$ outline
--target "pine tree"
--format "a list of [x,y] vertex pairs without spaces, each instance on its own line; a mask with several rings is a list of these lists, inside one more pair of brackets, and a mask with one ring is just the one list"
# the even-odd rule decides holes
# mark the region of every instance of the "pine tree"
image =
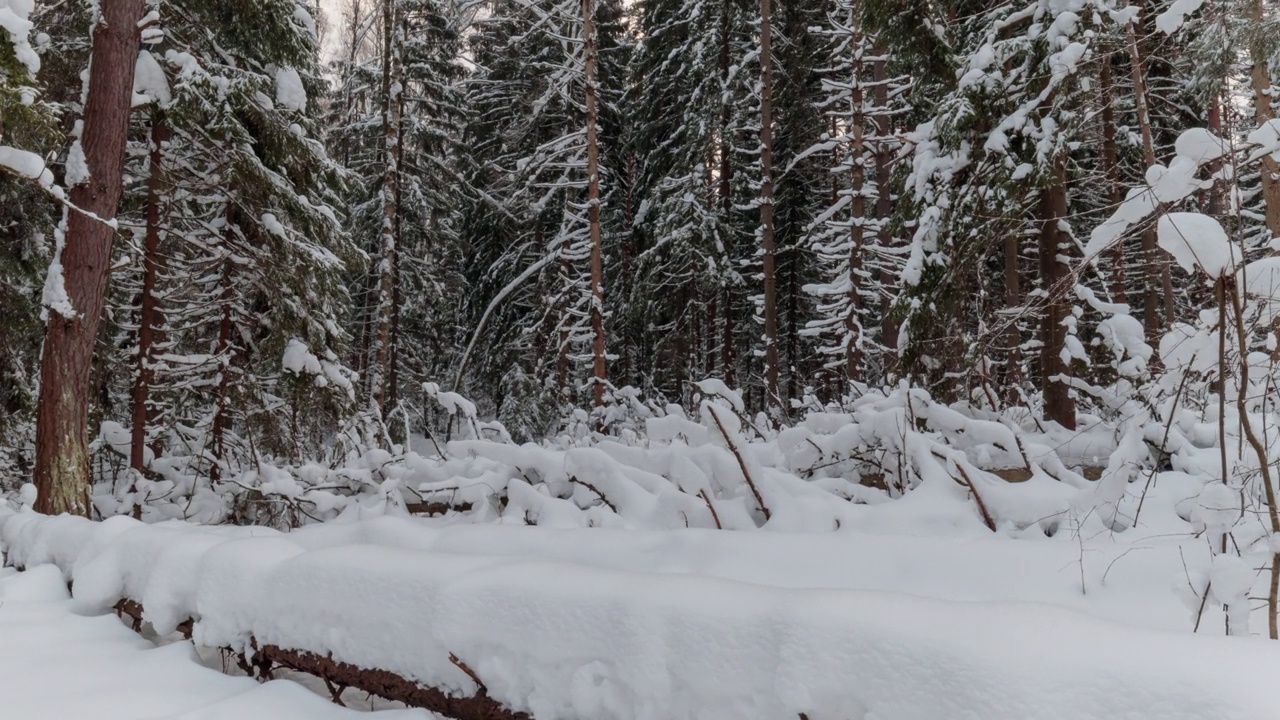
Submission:
[[124,0],[104,6],[101,22],[94,21],[93,62],[88,76],[84,117],[69,155],[67,175],[70,202],[81,211],[64,213],[45,286],[44,301],[49,313],[41,365],[40,397],[37,413],[35,484],[39,492],[36,510],[47,513],[89,514],[90,469],[87,442],[91,365],[108,282],[114,229],[107,221],[115,219],[122,190],[124,157],[135,66],[141,38],[142,0]]
[[[54,108],[44,100],[37,74],[42,64],[31,45],[31,33],[0,29],[0,162],[0,306],[6,309],[0,320],[0,475],[24,476],[31,458],[31,419],[34,409],[34,393],[41,336],[40,303],[42,275],[48,263],[48,235],[55,224],[54,203],[40,180],[51,181],[42,159],[56,143]],[[14,17],[23,22],[29,19],[15,11]],[[0,8],[21,11],[0,2]]]
[[888,77],[888,58],[875,35],[866,31],[857,1],[841,0],[828,13],[822,35],[827,41],[826,65],[821,69],[824,94],[813,103],[827,130],[805,153],[814,159],[810,177],[821,178],[818,162],[825,163],[829,180],[828,188],[812,187],[811,195],[830,199],[814,216],[806,240],[823,272],[820,281],[804,288],[818,301],[805,333],[822,341],[818,353],[828,358],[823,367],[839,373],[833,385],[843,388],[846,381],[882,381],[894,338],[884,337],[884,325],[878,321],[896,294],[896,260],[888,239],[888,211],[893,198],[886,158],[894,156],[901,144],[892,133],[894,116],[901,112],[902,79]]
[[[478,70],[468,84],[468,104],[478,121],[471,124],[466,144],[472,148],[472,166],[467,176],[475,192],[476,214],[485,213],[466,233],[478,252],[468,277],[479,291],[475,308],[479,318],[505,286],[524,285],[507,305],[502,322],[511,334],[490,340],[487,360],[502,368],[491,384],[498,385],[513,362],[523,365],[522,377],[535,377],[542,399],[530,401],[549,410],[572,398],[580,380],[596,371],[574,369],[595,364],[598,355],[593,349],[592,308],[597,306],[591,278],[592,234],[591,207],[602,207],[601,219],[618,217],[608,210],[611,168],[600,166],[601,204],[597,206],[589,198],[585,44],[582,40],[582,5],[572,1],[502,0],[480,27],[472,46]],[[617,44],[603,34],[617,24],[599,22],[602,11],[611,16],[616,6],[607,2],[593,10],[600,48]],[[613,90],[596,85],[598,110],[603,116],[614,103]],[[616,71],[598,67],[600,77],[618,77]],[[601,241],[618,233],[601,228]],[[474,369],[488,376],[490,365]]]
[[[218,481],[255,451],[295,457],[321,446],[352,400],[351,376],[338,359],[348,339],[344,327],[348,300],[342,277],[361,258],[347,240],[335,211],[342,182],[318,137],[318,124],[308,115],[321,91],[311,17],[291,0],[243,5],[193,0],[168,5],[157,69],[164,73],[173,100],[149,110],[137,175],[147,177],[132,224],[139,228],[133,262],[120,264],[142,272],[118,276],[122,346],[138,364],[128,383],[132,389],[133,461],[136,468],[165,453],[192,457],[196,474]],[[290,369],[282,360],[297,342],[317,359],[307,370]],[[158,127],[171,134],[171,141],[155,143]],[[240,22],[252,5],[254,24]],[[157,170],[163,179],[152,185]]]

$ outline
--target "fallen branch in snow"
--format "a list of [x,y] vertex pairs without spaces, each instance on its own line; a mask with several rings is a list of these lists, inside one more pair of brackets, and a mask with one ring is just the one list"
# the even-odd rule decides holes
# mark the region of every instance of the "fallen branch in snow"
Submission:
[[705,489],[699,491],[699,496],[703,499],[711,515],[717,530],[722,530],[723,527],[718,514],[713,505]]
[[961,485],[966,486],[972,495],[979,510],[985,524],[991,531],[995,532],[997,528],[995,521],[989,512],[986,505],[972,480],[961,464],[952,462],[948,464],[954,465],[963,480],[956,480]]
[[[271,679],[272,665],[316,676],[323,681],[335,703],[342,704],[341,691],[349,687],[414,707],[419,707],[456,720],[533,720],[528,714],[512,710],[488,696],[486,685],[470,667],[450,652],[449,660],[476,684],[478,693],[470,697],[452,696],[437,688],[425,687],[389,671],[363,668],[306,651],[285,649],[274,645],[259,645],[251,638],[250,645],[255,649],[250,663],[240,663],[247,671],[252,667],[261,679]],[[118,616],[130,618],[130,625],[135,632],[142,632],[144,612],[142,604],[130,599],[122,599],[114,605]],[[188,619],[178,624],[177,629],[187,640],[192,638],[193,621]]]
[[618,514],[618,507],[606,497],[603,492],[592,484],[582,480],[573,475],[569,475],[568,479],[570,483],[581,485],[596,494],[604,504],[610,508],[616,514]]
[[487,695],[488,691],[487,686],[470,667],[453,653],[449,653],[449,659],[452,664],[467,675],[477,686],[479,695]]
[[532,716],[510,709],[488,696],[479,682],[480,692],[470,697],[452,696],[439,689],[420,685],[389,671],[362,668],[310,652],[287,649],[272,645],[262,645],[255,650],[254,664],[265,671],[265,676],[270,677],[271,665],[314,675],[340,686],[355,688],[387,699],[402,702],[409,706],[423,708],[435,713],[459,720],[532,720]]
[[460,503],[454,504],[446,502],[431,502],[405,503],[405,510],[412,515],[419,515],[434,516],[445,515],[451,511],[463,513],[471,511],[474,507],[473,503],[464,501]]
[[[1175,411],[1191,373],[1184,373],[1173,399],[1164,428],[1162,438],[1158,450],[1163,450],[1167,448],[1171,431],[1176,415]],[[1148,493],[1160,466],[1159,462],[1154,462],[1149,472],[1136,509],[1132,524],[1136,527]],[[1220,443],[1222,447],[1222,452],[1225,453],[1226,445],[1222,435],[1220,433]],[[1225,459],[1224,461],[1223,483],[1226,483]],[[1226,417],[1220,410],[1219,415],[1220,423]],[[1224,397],[1225,393],[1219,393],[1220,398]]]
[[[144,611],[140,603],[129,599],[123,599],[116,603],[114,608],[118,616],[122,618],[126,617],[130,618],[130,626],[136,632],[141,633],[144,620]],[[193,626],[192,620],[187,619],[177,625],[177,631],[184,637],[188,639],[192,638]]]
[[728,448],[736,458],[744,478],[765,518],[766,522],[771,519],[771,514],[750,474],[745,460],[727,430],[718,416],[715,405],[709,403],[705,406],[723,437]]

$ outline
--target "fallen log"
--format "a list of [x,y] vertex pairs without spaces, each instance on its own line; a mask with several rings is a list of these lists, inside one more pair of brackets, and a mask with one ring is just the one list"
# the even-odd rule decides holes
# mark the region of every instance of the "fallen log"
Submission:
[[[451,653],[450,660],[476,683],[479,692],[469,697],[451,695],[437,688],[424,686],[390,671],[363,668],[325,656],[303,650],[289,649],[270,644],[260,645],[251,637],[252,657],[247,663],[241,655],[240,667],[262,680],[270,680],[276,667],[312,675],[324,681],[334,701],[341,704],[341,689],[352,688],[409,706],[423,708],[440,715],[458,720],[533,720],[531,715],[511,709],[489,696],[485,685],[472,669]],[[143,631],[144,611],[142,604],[130,599],[122,599],[113,606],[118,616],[128,619],[134,632]],[[192,639],[193,621],[188,619],[178,624],[177,629],[185,638]]]
[[389,671],[363,668],[310,652],[283,648],[273,645],[263,645],[255,649],[252,662],[269,679],[272,665],[317,676],[339,687],[351,687],[387,699],[401,702],[408,706],[424,708],[438,714],[458,720],[533,720],[531,715],[508,708],[489,696],[482,683],[476,695],[468,697],[450,695],[437,688],[423,686]]

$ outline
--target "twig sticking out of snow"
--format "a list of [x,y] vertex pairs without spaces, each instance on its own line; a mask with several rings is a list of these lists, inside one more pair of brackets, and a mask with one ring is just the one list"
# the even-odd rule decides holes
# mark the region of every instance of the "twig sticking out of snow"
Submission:
[[722,435],[728,448],[736,458],[745,480],[753,495],[767,522],[771,519],[772,515],[749,471],[743,456],[719,417],[715,404],[708,403],[704,405]]

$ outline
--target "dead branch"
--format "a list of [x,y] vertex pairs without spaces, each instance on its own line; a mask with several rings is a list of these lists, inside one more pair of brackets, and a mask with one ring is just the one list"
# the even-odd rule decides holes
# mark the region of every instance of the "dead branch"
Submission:
[[581,480],[573,475],[569,475],[568,479],[571,483],[580,485],[595,493],[605,505],[609,507],[615,514],[618,514],[618,508],[599,489],[589,482]]
[[766,522],[771,519],[771,512],[765,503],[759,490],[751,476],[744,458],[718,416],[715,405],[707,403],[706,406],[729,449],[735,457],[744,476],[745,480],[765,518]]
[[715,525],[716,529],[723,529],[720,519],[705,489],[699,491],[700,497],[704,500],[710,512]]

